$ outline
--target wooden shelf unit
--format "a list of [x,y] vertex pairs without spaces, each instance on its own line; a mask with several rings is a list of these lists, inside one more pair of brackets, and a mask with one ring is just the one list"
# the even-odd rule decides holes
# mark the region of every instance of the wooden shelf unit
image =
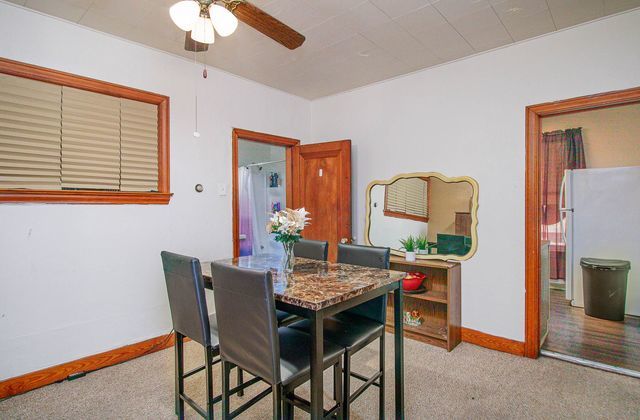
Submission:
[[[400,257],[394,256],[391,259],[391,269],[406,272],[421,272],[427,275],[423,284],[428,291],[418,294],[412,294],[404,293],[404,304],[403,312],[416,310],[420,312],[423,322],[420,326],[404,325],[404,333],[406,337],[444,348],[450,351],[460,343],[461,339],[461,263],[435,260],[418,260],[414,262],[409,262]],[[387,330],[393,332],[393,298],[389,297],[387,311]]]

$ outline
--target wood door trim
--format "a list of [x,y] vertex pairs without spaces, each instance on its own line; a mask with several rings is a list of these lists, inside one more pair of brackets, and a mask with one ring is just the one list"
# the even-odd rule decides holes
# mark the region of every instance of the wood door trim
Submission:
[[640,86],[629,89],[609,92],[529,106],[525,108],[525,131],[526,153],[525,163],[526,167],[525,176],[525,328],[524,356],[537,359],[540,349],[540,290],[540,226],[541,222],[539,210],[541,200],[540,183],[540,160],[541,118],[550,116],[630,104],[640,102]]
[[0,399],[24,393],[34,389],[67,379],[72,374],[82,372],[86,373],[117,364],[127,361],[168,348],[174,345],[175,335],[172,333],[129,345],[54,366],[4,380],[0,382]]
[[524,356],[524,351],[525,343],[518,341],[502,337],[489,334],[468,328],[462,327],[461,330],[462,341],[483,347],[520,356]]
[[292,148],[300,144],[300,140],[264,133],[237,128],[233,128],[232,133],[232,231],[233,257],[239,257],[239,201],[238,180],[238,140],[244,140],[286,147],[285,157],[286,161],[286,203],[287,207],[292,207],[293,185],[292,181],[293,171],[293,159]]

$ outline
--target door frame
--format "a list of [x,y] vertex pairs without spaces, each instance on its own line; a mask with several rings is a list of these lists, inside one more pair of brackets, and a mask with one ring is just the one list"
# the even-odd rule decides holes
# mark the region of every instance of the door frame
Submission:
[[300,144],[300,140],[281,136],[258,132],[237,128],[233,128],[232,133],[232,228],[233,254],[234,258],[239,257],[239,198],[238,183],[239,179],[238,174],[238,141],[243,140],[267,144],[282,146],[286,148],[286,206],[291,208],[293,188],[292,180],[293,174],[292,148]]
[[630,104],[640,102],[640,87],[608,92],[528,106],[525,110],[525,132],[526,151],[525,164],[526,168],[525,177],[525,332],[524,355],[531,358],[537,358],[540,350],[540,280],[540,248],[541,244],[540,231],[541,221],[539,204],[541,200],[540,177],[540,169],[541,119],[545,117]]

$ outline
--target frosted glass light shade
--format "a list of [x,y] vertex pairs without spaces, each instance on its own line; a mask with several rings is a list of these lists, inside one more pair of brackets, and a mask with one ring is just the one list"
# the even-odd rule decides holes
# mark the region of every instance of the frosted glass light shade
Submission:
[[181,30],[188,31],[192,30],[200,14],[200,6],[196,1],[190,0],[185,0],[174,4],[169,10],[170,16],[173,21]]
[[196,21],[196,22],[191,31],[191,38],[195,41],[208,44],[213,44],[215,39],[214,30],[212,23],[210,18],[199,16]]
[[229,10],[222,6],[216,4],[212,4],[209,9],[210,17],[217,32],[220,36],[225,37],[231,35],[236,29],[238,25],[238,20]]

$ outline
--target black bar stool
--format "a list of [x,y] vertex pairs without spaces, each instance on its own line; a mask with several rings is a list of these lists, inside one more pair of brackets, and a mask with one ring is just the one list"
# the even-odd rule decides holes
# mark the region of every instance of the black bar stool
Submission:
[[[300,239],[294,246],[294,255],[298,257],[326,261],[328,253],[328,242],[322,241]],[[276,310],[277,318],[279,326],[286,326],[291,324],[294,322],[301,320],[301,318],[297,316],[281,310]]]
[[[309,402],[295,395],[294,389],[310,379],[310,365],[311,337],[307,334],[285,327],[278,328],[276,316],[272,277],[271,272],[236,267],[213,262],[212,267],[213,288],[218,320],[218,328],[223,375],[222,396],[223,418],[228,419],[236,417],[245,410],[244,406],[230,412],[229,396],[237,391],[229,388],[229,374],[232,367],[237,366],[266,382],[271,386],[260,393],[245,405],[256,403],[270,392],[273,392],[273,419],[293,418],[294,406],[310,412]],[[324,368],[334,367],[334,391],[336,402],[332,408],[325,412],[325,416],[342,418],[342,384],[340,377],[344,349],[335,344],[324,341]]]
[[[386,294],[325,319],[324,324],[324,338],[345,348],[343,377],[344,403],[344,418],[348,420],[350,404],[364,392],[369,386],[373,385],[379,387],[379,418],[384,419],[384,393],[385,379],[384,375],[385,341],[385,331],[387,298]],[[385,248],[345,244],[338,244],[338,262],[375,268],[389,269],[390,263],[390,248]],[[351,356],[377,339],[379,339],[379,371],[372,376],[368,377],[351,371]],[[308,319],[290,324],[290,328],[307,332],[311,329]],[[352,395],[350,391],[350,382],[351,376],[364,382]]]
[[323,241],[300,239],[294,246],[294,255],[298,257],[319,260],[323,261],[327,261],[328,251],[328,242]]
[[[220,362],[219,353],[219,343],[217,331],[216,314],[209,315],[205,295],[200,263],[198,259],[163,251],[161,254],[175,337],[175,397],[176,413],[180,419],[184,419],[184,406],[185,402],[203,417],[213,419],[213,405],[222,400],[221,395],[213,396],[213,379],[212,366]],[[206,374],[207,409],[203,409],[184,393],[184,379],[204,370]],[[184,372],[184,354],[183,350],[184,336],[204,346],[205,364],[188,372]],[[242,382],[241,370],[238,368],[238,392],[258,381],[253,380],[246,383]]]

